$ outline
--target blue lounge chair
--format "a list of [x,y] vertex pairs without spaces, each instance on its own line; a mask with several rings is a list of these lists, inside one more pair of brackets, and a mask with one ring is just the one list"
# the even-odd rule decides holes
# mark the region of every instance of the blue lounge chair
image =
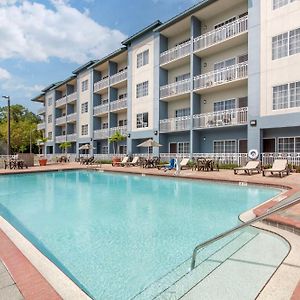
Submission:
[[160,165],[159,164],[158,169],[163,169],[164,171],[171,170],[176,168],[176,163],[175,165],[176,160],[174,158],[170,159],[170,160],[169,164],[164,165]]

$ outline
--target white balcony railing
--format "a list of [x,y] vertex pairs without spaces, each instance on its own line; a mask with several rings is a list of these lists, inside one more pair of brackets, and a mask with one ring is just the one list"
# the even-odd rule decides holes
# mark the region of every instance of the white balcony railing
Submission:
[[75,92],[67,96],[67,103],[70,103],[76,101],[78,96],[77,92]]
[[247,78],[248,74],[248,62],[243,62],[245,63],[240,63],[229,67],[203,74],[194,77],[194,90],[196,90],[208,88],[216,86],[227,83],[232,81],[239,80]]
[[122,109],[127,108],[127,98],[125,98],[123,99],[117,100],[110,103],[110,110],[113,111],[119,110]]
[[110,128],[109,133],[110,137],[111,136],[117,131],[119,131],[121,135],[127,135],[127,126],[118,126],[120,127],[116,127]]
[[300,153],[294,152],[290,152],[292,153],[263,153],[261,154],[261,158],[263,166],[268,165],[272,165],[275,159],[287,159],[289,164],[290,164],[293,166],[300,166]]
[[219,28],[206,33],[194,39],[194,51],[198,51],[209,47],[216,44],[220,43],[224,41],[247,31],[248,29],[248,15],[237,20],[223,26]]
[[193,116],[193,126],[195,129],[208,128],[212,128],[228,126],[242,125],[247,124],[248,107],[244,107],[242,108],[232,109],[228,110],[212,112],[208,113],[198,114]]
[[190,54],[191,52],[191,42],[189,39],[189,41],[170,49],[165,51],[160,54],[160,64],[162,65],[186,56]]
[[66,141],[66,135],[59,135],[57,136],[56,137],[56,142],[58,143],[62,143]]
[[160,87],[160,98],[165,98],[182,94],[190,92],[190,79],[188,79],[180,81],[170,84]]
[[107,87],[108,87],[109,83],[109,78],[104,78],[106,79],[103,79],[99,81],[94,84],[94,92],[96,92]]
[[107,113],[109,109],[109,105],[107,104],[103,104],[101,105],[95,106],[93,110],[94,110],[94,115],[98,115],[103,113]]
[[66,116],[64,116],[56,118],[55,123],[57,125],[65,124],[66,122]]
[[115,74],[110,77],[110,84],[112,85],[118,83],[127,79],[127,70],[125,70],[120,72],[119,72]]
[[43,123],[39,123],[37,126],[37,130],[44,130],[45,128],[45,122],[41,122]]
[[77,113],[75,112],[76,113],[68,114],[67,117],[67,122],[75,122],[77,119]]
[[38,115],[45,114],[46,110],[45,106],[43,106],[43,107],[38,109],[37,113]]
[[61,98],[57,100],[56,99],[55,106],[58,107],[62,106],[66,104],[66,101],[67,97],[65,96]]
[[73,142],[77,140],[77,133],[70,133],[72,134],[67,134],[67,141]]
[[104,139],[109,137],[109,129],[101,129],[97,130],[94,130],[94,139]]
[[185,117],[181,117],[166,119],[160,120],[160,131],[161,133],[170,132],[181,131],[190,130],[191,128],[191,116],[183,116]]

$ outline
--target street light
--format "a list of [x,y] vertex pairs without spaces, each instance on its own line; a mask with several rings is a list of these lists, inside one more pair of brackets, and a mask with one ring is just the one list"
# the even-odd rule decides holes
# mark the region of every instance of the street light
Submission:
[[7,155],[10,156],[10,151],[11,147],[10,138],[11,137],[10,132],[10,96],[2,96],[3,99],[7,100],[8,104],[7,126]]

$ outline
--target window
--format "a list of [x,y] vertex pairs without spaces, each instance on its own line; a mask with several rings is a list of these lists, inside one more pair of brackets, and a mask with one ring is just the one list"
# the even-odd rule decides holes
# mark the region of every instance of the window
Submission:
[[84,124],[86,125],[82,125],[81,128],[81,134],[84,135],[88,135],[88,124]]
[[108,104],[108,99],[101,99],[101,105]]
[[236,100],[234,99],[228,99],[230,100],[226,100],[215,102],[214,103],[214,109],[215,113],[217,111],[222,111],[226,110],[235,109],[236,107]]
[[145,113],[141,113],[137,114],[137,128],[143,128],[148,127],[148,114],[147,112]]
[[233,65],[235,65],[236,61],[236,59],[235,58],[232,58],[225,60],[214,64],[214,70],[219,70],[224,68],[229,67]]
[[81,106],[81,113],[87,113],[88,111],[88,102],[84,102],[86,103],[82,103]]
[[181,109],[175,110],[175,117],[180,117],[189,116],[190,114],[190,108],[183,108]]
[[299,153],[300,151],[300,137],[284,137],[282,138],[278,138],[278,152],[281,153]]
[[52,123],[52,115],[48,115],[48,123]]
[[49,98],[48,99],[48,106],[51,106],[53,102],[53,98],[51,97]]
[[83,93],[85,91],[88,90],[88,80],[85,80],[81,82],[81,89]]
[[273,0],[273,10],[277,9],[290,3],[294,2],[296,0]]
[[122,99],[126,99],[127,97],[127,93],[122,93],[124,94],[119,94],[118,98],[119,100]]
[[124,126],[128,125],[127,124],[127,119],[123,119],[125,120],[118,120],[118,125],[119,127]]
[[148,81],[142,83],[140,83],[136,85],[136,97],[138,98],[143,97],[148,95]]
[[300,107],[300,80],[299,82],[295,82],[278,86],[273,87],[273,110],[276,110],[289,108]]
[[214,153],[236,153],[236,141],[234,140],[221,140],[219,141],[214,141],[213,147]]
[[290,55],[290,56],[295,54],[300,53],[300,28],[297,28],[297,29],[289,31],[290,32],[283,33],[272,38],[272,59],[275,60]]
[[108,122],[103,122],[102,125],[102,129],[108,129]]
[[227,24],[231,23],[236,20],[236,17],[231,17],[233,18],[230,18],[224,21],[219,23],[214,26],[215,29],[219,28]]
[[176,82],[185,80],[190,79],[190,73],[186,73],[186,74],[179,75],[175,77],[175,80]]
[[102,154],[108,154],[108,146],[102,146],[102,152],[101,150]]
[[149,50],[147,50],[141,53],[137,54],[137,68],[139,68],[149,63]]
[[52,140],[52,132],[48,132],[48,140]]
[[185,154],[190,152],[190,143],[188,142],[178,142],[178,153],[185,153]]
[[120,145],[119,148],[119,153],[122,154],[127,154],[127,145]]

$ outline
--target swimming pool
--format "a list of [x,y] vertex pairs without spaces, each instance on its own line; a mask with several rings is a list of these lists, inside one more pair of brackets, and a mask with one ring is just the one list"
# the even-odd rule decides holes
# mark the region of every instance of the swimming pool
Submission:
[[154,281],[188,258],[196,244],[238,224],[238,214],[278,194],[280,190],[255,186],[242,186],[209,182],[147,176],[123,175],[90,171],[69,171],[5,176],[0,176],[0,214],[6,219],[90,295],[97,299],[130,299]]

